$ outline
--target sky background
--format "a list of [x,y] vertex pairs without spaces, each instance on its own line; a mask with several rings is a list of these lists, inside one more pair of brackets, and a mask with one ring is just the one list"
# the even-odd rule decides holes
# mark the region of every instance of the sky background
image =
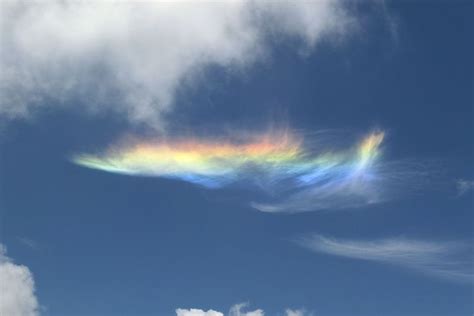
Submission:
[[[283,122],[293,128],[311,132],[330,129],[360,136],[378,128],[386,131],[383,159],[395,160],[412,159],[430,171],[427,180],[417,182],[418,188],[384,203],[343,210],[326,210],[293,214],[259,212],[246,203],[248,196],[257,193],[233,188],[213,190],[182,181],[152,177],[133,177],[84,168],[72,163],[69,158],[72,154],[106,147],[126,133],[151,135],[155,131],[146,125],[124,119],[123,115],[108,111],[93,112],[84,110],[82,98],[69,98],[66,106],[53,99],[30,116],[4,119],[0,138],[0,240],[15,263],[27,266],[33,275],[41,315],[174,315],[176,308],[228,311],[235,303],[250,302],[249,310],[263,309],[266,315],[283,315],[286,308],[300,309],[322,316],[375,316],[472,315],[474,311],[472,281],[463,282],[441,278],[396,263],[365,260],[307,249],[295,243],[295,238],[315,234],[343,240],[380,240],[391,238],[437,242],[461,241],[472,245],[473,231],[473,59],[473,4],[469,1],[398,1],[377,5],[360,6],[362,28],[343,40],[323,40],[310,50],[300,49],[297,40],[284,37],[269,44],[269,56],[236,70],[226,65],[204,67],[191,83],[179,86],[172,102],[173,110],[160,115],[168,131],[186,130],[199,135],[216,133],[221,129],[236,131],[256,129],[274,122]],[[471,258],[472,249],[462,255]]]

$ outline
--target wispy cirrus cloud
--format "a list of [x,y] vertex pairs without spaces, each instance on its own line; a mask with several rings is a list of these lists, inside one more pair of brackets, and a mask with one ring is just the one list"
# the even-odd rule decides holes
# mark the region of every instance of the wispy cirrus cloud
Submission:
[[301,46],[311,49],[323,41],[339,40],[357,25],[357,17],[344,2],[326,0],[314,1],[158,1],[117,1],[109,0],[87,1],[56,0],[44,1],[12,1],[1,1],[0,19],[1,23],[0,33],[2,52],[0,59],[0,117],[19,118],[28,117],[40,109],[55,104],[62,106],[74,105],[92,113],[105,110],[116,112],[132,122],[145,123],[153,127],[161,126],[161,114],[170,110],[177,90],[181,87],[194,85],[196,76],[203,79],[202,74],[206,67],[212,65],[233,69],[243,69],[268,55],[272,42],[288,38],[300,40]]
[[343,178],[338,181],[319,182],[315,185],[302,187],[297,191],[293,191],[291,195],[282,195],[276,198],[252,203],[253,207],[261,211],[271,213],[295,213],[319,210],[334,210],[357,209],[389,202],[394,200],[416,196],[431,191],[442,191],[444,186],[442,185],[444,176],[438,173],[435,162],[429,161],[417,161],[416,159],[392,160],[384,153],[384,145],[380,144],[376,149],[377,153],[373,158],[367,168],[357,176]]
[[353,240],[329,238],[315,234],[296,239],[296,242],[300,245],[315,252],[356,259],[378,262],[395,265],[414,270],[429,275],[453,281],[462,282],[472,282],[474,278],[472,248],[468,243],[448,241],[442,241],[438,242],[417,240],[401,238],[391,238],[375,240]]

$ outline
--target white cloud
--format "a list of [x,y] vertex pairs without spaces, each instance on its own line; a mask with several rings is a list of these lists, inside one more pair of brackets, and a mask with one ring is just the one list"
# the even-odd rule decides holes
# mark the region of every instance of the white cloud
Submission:
[[357,259],[381,262],[397,265],[416,270],[420,272],[454,281],[467,282],[472,282],[474,278],[472,267],[472,252],[469,245],[459,242],[438,242],[414,240],[399,238],[384,239],[372,241],[350,240],[343,240],[328,238],[318,235],[312,235],[296,240],[299,244],[313,251]]
[[[246,312],[242,310],[249,305],[246,303],[241,303],[232,306],[229,311],[228,316],[263,316],[265,315],[263,310],[259,309],[252,311],[248,311]],[[206,311],[198,309],[176,309],[177,316],[224,316],[224,314],[220,312],[217,312],[213,310]],[[284,312],[286,316],[303,316],[307,314],[302,310],[296,310],[288,309]]]
[[204,311],[205,310],[195,309],[177,309],[176,312],[177,316],[224,316],[224,314],[223,313],[212,310]]
[[242,309],[247,307],[249,305],[246,303],[241,303],[233,306],[231,308],[229,312],[229,316],[264,316],[264,314],[263,310],[259,309],[253,311],[247,312],[243,312]]
[[303,310],[297,310],[287,309],[286,311],[286,315],[289,316],[303,316],[305,315],[305,311]]
[[6,254],[6,248],[0,243],[0,315],[17,316],[31,316],[38,315],[38,302],[36,297],[33,277],[30,271],[26,266],[15,264]]
[[171,107],[176,91],[181,85],[189,85],[195,75],[201,73],[207,65],[216,65],[228,68],[248,66],[266,54],[269,42],[286,37],[299,38],[304,46],[311,49],[323,39],[337,39],[354,23],[343,2],[327,0],[313,1],[232,1],[210,2],[184,1],[116,1],[110,0],[88,1],[54,0],[36,1],[1,1],[0,19],[1,23],[0,33],[2,50],[0,60],[0,117],[28,117],[40,108],[56,103],[79,107],[85,111],[113,110],[136,122],[159,123],[160,115]]

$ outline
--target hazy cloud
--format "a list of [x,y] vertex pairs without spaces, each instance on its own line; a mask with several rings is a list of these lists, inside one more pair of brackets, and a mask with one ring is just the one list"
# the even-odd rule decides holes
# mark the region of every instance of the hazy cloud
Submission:
[[231,308],[229,312],[229,316],[264,316],[264,314],[263,310],[259,309],[253,311],[245,312],[242,310],[248,306],[248,303],[241,303],[233,306]]
[[307,315],[304,310],[297,310],[287,309],[286,312],[286,316],[302,316]]
[[35,293],[35,288],[32,274],[26,266],[15,264],[6,254],[6,248],[0,243],[0,315],[17,316],[34,316],[39,314],[38,309],[39,308],[37,299]]
[[34,240],[27,237],[17,237],[17,240],[22,244],[34,250],[40,250],[40,244]]
[[474,181],[472,180],[459,179],[457,182],[457,188],[458,196],[464,195],[465,194],[474,190]]
[[454,281],[467,282],[473,282],[472,251],[469,245],[461,242],[440,242],[413,240],[401,238],[380,239],[371,241],[359,240],[345,240],[329,238],[318,235],[310,235],[296,240],[300,245],[313,251],[323,253],[357,259],[387,263],[401,266],[415,270],[420,272]]

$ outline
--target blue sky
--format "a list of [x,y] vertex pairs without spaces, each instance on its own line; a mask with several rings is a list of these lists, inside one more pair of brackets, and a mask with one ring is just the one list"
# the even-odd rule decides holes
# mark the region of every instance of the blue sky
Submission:
[[[102,2],[90,6],[50,1],[48,5],[2,4],[4,52],[0,110],[0,295],[0,311],[6,315],[138,315],[234,315],[397,316],[472,315],[473,311],[473,166],[473,3],[468,1],[399,1],[354,3],[338,2],[298,3],[178,4],[118,5]],[[379,156],[361,180],[340,181],[339,173],[313,185],[301,196],[299,187],[273,181],[254,186],[250,180],[261,180],[252,165],[243,182],[210,188],[189,181],[194,171],[175,177],[125,175],[81,166],[70,160],[75,154],[103,152],[129,135],[144,140],[168,138],[171,148],[178,136],[225,141],[283,127],[317,144],[311,153],[328,148],[350,148],[374,130],[385,132]],[[290,201],[279,212],[264,212],[251,202],[267,200],[275,189],[276,201]],[[330,190],[322,191],[320,185],[329,184]],[[297,209],[304,198],[304,210]]]

